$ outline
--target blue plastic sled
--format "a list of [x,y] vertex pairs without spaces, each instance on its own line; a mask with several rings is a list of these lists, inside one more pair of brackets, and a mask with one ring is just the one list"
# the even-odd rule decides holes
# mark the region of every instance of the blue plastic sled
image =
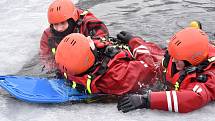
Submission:
[[85,93],[81,93],[67,85],[66,86],[65,80],[61,79],[55,79],[51,80],[44,78],[29,77],[15,76],[0,76],[0,86],[16,98],[27,102],[36,103],[60,103],[64,102],[71,101],[77,102],[90,99],[94,97],[96,96],[94,95],[89,95]]

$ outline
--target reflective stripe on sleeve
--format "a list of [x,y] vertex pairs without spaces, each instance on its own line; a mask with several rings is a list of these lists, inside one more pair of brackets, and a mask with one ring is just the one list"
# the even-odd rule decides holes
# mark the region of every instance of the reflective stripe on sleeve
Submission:
[[193,89],[193,92],[196,92],[199,87],[199,85],[195,85]]
[[174,111],[177,112],[178,112],[178,101],[176,91],[172,91],[173,98],[174,104]]
[[150,53],[149,50],[137,50],[136,53]]
[[170,91],[166,91],[167,102],[168,106],[168,110],[172,112],[172,102],[171,98]]
[[147,69],[148,65],[143,61],[141,61],[139,62],[145,66],[143,67],[146,67]]
[[133,54],[137,51],[135,50],[142,49],[149,49],[145,46],[141,45],[139,46],[133,50]]
[[193,92],[199,93],[202,92],[202,88],[198,85],[195,85],[193,89]]
[[139,53],[143,53],[150,54],[150,53],[147,47],[142,45],[140,46],[139,46],[133,50],[133,54],[135,59],[137,55]]

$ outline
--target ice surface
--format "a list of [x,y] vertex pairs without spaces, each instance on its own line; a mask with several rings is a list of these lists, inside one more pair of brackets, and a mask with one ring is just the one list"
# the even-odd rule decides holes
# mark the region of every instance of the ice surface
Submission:
[[[98,18],[102,19],[107,25],[112,36],[115,36],[119,31],[124,30],[130,31],[145,38],[146,40],[150,40],[164,44],[167,39],[175,32],[184,27],[192,20],[200,20],[203,24],[203,29],[209,32],[211,39],[215,26],[215,10],[214,8],[215,4],[214,0],[152,0],[84,0],[79,3],[86,4],[84,8],[90,8]],[[115,103],[111,104],[70,104],[48,105],[30,104],[16,100],[1,89],[0,90],[0,121],[82,121],[214,121],[215,108],[215,104],[211,103],[203,108],[199,110],[186,114],[181,114],[155,110],[137,110],[124,114],[117,111]],[[0,75],[11,74],[18,72],[25,63],[38,53],[40,37],[44,29],[48,26],[47,17],[47,8],[52,0],[1,0],[0,3],[0,58]]]

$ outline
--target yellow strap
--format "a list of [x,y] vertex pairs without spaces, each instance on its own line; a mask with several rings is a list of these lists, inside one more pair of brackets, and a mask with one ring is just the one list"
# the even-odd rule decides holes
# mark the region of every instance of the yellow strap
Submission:
[[177,81],[175,85],[175,90],[177,91],[179,88],[179,83]]
[[93,78],[89,75],[88,74],[87,85],[87,90],[89,94],[93,93],[91,91],[91,80],[92,82],[91,78]]
[[[72,86],[71,84],[72,88],[76,88],[77,85],[76,82],[72,81]],[[66,73],[64,71],[64,76],[67,80],[68,77]]]
[[51,49],[53,54],[55,55],[56,51],[56,50],[57,49],[53,48]]
[[72,81],[72,88],[76,88],[76,84],[77,86],[76,82]]

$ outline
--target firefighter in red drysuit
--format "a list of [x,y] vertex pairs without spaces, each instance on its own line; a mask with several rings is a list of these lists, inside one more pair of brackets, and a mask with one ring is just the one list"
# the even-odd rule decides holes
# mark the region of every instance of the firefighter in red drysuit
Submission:
[[71,34],[64,38],[58,46],[55,57],[58,67],[68,80],[72,81],[74,85],[77,83],[83,85],[89,93],[100,93],[121,95],[130,92],[134,92],[138,91],[141,87],[145,87],[147,85],[153,85],[157,81],[159,68],[158,68],[161,63],[162,58],[164,54],[163,50],[156,45],[150,42],[146,42],[138,37],[134,37],[129,33],[123,31],[117,35],[118,41],[122,39],[122,43],[126,44],[127,43],[130,49],[124,47],[120,48],[120,46],[110,45],[105,48],[104,52],[100,53],[94,45],[93,41],[89,37],[87,38],[83,35],[76,33]]
[[71,0],[54,0],[50,5],[48,9],[48,20],[50,24],[50,27],[45,30],[42,35],[40,43],[40,57],[45,68],[46,69],[50,71],[51,70],[56,67],[55,66],[54,55],[56,51],[56,47],[65,36],[71,33],[81,33],[85,35],[86,36],[91,36],[94,41],[99,48],[102,48],[108,44],[109,43],[105,41],[109,34],[108,30],[104,23],[95,17],[92,13],[88,11],[84,11],[75,7]]
[[170,40],[168,46],[168,50],[165,54],[163,64],[166,69],[165,73],[166,77],[165,79],[169,87],[166,91],[162,91],[158,92],[148,91],[142,94],[129,94],[124,96],[119,100],[117,108],[123,112],[127,112],[131,110],[143,108],[156,109],[175,112],[179,112],[184,113],[193,111],[200,108],[204,106],[215,99],[215,65],[214,67],[215,59],[215,49],[213,45],[209,44],[208,35],[200,29],[192,28],[188,27],[176,33]]

